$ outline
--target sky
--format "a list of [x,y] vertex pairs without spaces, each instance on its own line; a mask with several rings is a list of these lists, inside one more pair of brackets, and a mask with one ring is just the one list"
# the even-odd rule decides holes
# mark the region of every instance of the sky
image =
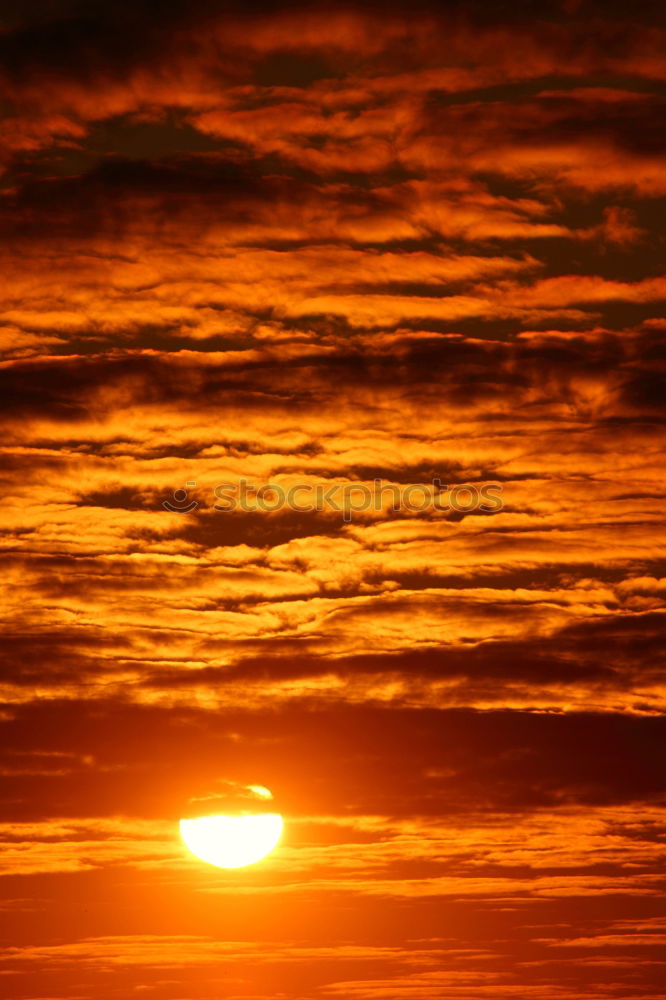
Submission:
[[[3,662],[0,684],[0,994],[11,1000],[654,1000],[666,997],[664,566],[664,475],[666,35],[663,6],[648,2],[260,4],[27,0],[0,11],[0,359]],[[234,811],[279,811],[286,823],[280,844],[262,863],[230,871],[197,861],[179,839],[179,818]]]

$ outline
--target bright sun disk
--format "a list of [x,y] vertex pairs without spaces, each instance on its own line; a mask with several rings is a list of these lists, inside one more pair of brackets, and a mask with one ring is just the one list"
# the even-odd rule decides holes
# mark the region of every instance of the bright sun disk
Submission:
[[194,855],[203,861],[221,868],[235,869],[255,863],[268,855],[276,845],[283,831],[283,819],[278,813],[233,816],[217,815],[180,820],[180,833],[185,844]]

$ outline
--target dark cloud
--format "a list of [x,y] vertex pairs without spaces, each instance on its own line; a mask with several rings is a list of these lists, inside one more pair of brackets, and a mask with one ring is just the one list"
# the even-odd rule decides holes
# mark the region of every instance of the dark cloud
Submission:
[[64,702],[13,709],[13,719],[2,724],[6,764],[19,752],[66,753],[95,761],[63,775],[14,776],[4,808],[5,818],[40,819],[55,815],[68,816],[120,814],[169,819],[184,810],[188,796],[214,793],[217,781],[225,778],[243,782],[260,773],[287,813],[338,815],[387,815],[404,819],[427,815],[446,817],[461,813],[549,810],[566,805],[596,806],[652,800],[659,805],[666,791],[659,750],[664,738],[664,719],[578,713],[565,715],[498,711],[493,712],[402,710],[363,707],[326,710],[313,701],[307,710],[225,712],[222,716],[183,710],[162,711],[106,703]]

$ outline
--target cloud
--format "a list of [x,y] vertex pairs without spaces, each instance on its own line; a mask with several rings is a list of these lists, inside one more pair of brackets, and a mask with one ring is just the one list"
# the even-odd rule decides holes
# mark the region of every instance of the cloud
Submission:
[[[51,3],[26,2],[4,17],[0,35],[1,175],[0,387],[4,654],[0,712],[0,839],[9,908],[3,974],[12,995],[33,999],[152,996],[159,1000],[315,1000],[327,997],[572,1000],[652,997],[658,989],[664,814],[663,550],[663,220],[663,16],[653,3],[627,13],[615,1],[499,4],[258,5]],[[287,825],[282,844],[262,865],[230,873],[200,864],[182,851],[176,824],[194,802],[214,804],[228,788],[268,788]],[[216,487],[241,484],[307,491],[440,490],[441,506],[372,503],[347,517],[338,509],[217,510]],[[458,509],[448,501],[492,486],[501,505]]]

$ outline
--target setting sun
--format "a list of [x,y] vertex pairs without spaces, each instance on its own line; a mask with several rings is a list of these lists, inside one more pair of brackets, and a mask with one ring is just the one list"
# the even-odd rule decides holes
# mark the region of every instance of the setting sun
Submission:
[[278,813],[234,816],[220,815],[208,816],[195,819],[181,819],[180,824],[181,837],[190,851],[200,860],[221,868],[235,869],[254,864],[268,855],[279,841],[283,828],[283,819]]

